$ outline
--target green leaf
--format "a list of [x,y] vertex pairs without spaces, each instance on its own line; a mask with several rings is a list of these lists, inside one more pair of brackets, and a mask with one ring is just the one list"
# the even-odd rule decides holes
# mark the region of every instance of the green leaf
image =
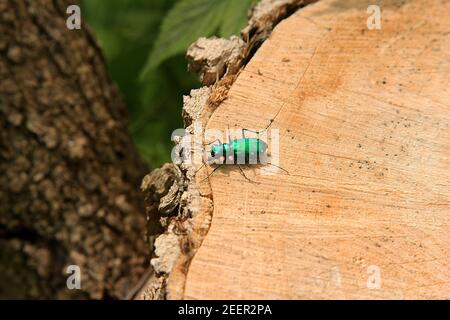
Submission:
[[[202,36],[210,36],[218,29],[221,23],[225,8],[230,0],[180,0],[169,12],[163,21],[162,26],[146,65],[141,75],[141,79],[146,77],[148,73],[166,59],[175,55],[185,52],[189,45]],[[231,0],[238,2],[238,0]]]
[[248,11],[252,5],[256,1],[252,0],[227,0],[227,5],[223,14],[223,19],[220,28],[220,36],[226,38],[227,38],[233,35],[238,35],[245,26],[248,20]]

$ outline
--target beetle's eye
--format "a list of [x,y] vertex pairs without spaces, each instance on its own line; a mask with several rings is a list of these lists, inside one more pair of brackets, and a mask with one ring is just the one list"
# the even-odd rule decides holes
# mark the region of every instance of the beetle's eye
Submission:
[[215,150],[213,149],[211,149],[211,156],[214,157],[215,157]]

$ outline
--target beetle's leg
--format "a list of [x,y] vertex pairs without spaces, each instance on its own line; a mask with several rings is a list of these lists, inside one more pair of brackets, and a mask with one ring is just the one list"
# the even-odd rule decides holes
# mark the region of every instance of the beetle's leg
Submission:
[[203,147],[204,158],[205,157],[207,152],[205,151],[207,151],[205,147],[208,146],[212,145],[216,142],[217,142],[219,143],[215,145],[220,145],[222,144],[220,140],[221,139],[217,139],[207,144],[203,144],[204,149]]
[[242,131],[243,136],[245,139],[245,132],[249,132],[256,133],[258,138],[259,138],[259,134],[264,131],[268,129],[264,129],[260,131],[257,131],[249,129],[243,128]]
[[275,120],[281,112],[285,105],[285,103],[283,103],[280,107],[279,109],[273,118],[269,120],[269,123],[264,129],[257,131],[252,130],[248,129],[242,129],[243,135],[244,139],[245,137],[244,131],[252,132],[257,134],[258,138],[259,138],[260,133],[267,131],[271,126]]
[[244,130],[250,132],[256,133],[259,139],[259,134],[268,130],[271,126],[280,113],[284,106],[284,104],[283,104],[278,111],[275,116],[271,119],[270,119],[269,123],[264,129],[257,131],[252,130],[248,129],[243,129],[243,131],[244,133]]
[[219,144],[222,144],[220,140],[221,139],[217,139],[213,140],[213,141],[209,143],[203,144],[203,146],[207,146],[211,145],[216,142],[219,142]]
[[200,165],[200,169],[199,167],[195,172],[195,176],[206,164],[204,161],[201,166]]
[[[229,160],[233,160],[234,162],[234,152],[232,140],[230,126],[228,124],[228,151],[225,155],[224,153],[224,164],[228,163],[225,161]],[[233,158],[229,158],[232,156],[233,156]]]
[[230,140],[227,142],[231,145],[232,140],[231,137],[231,132],[229,124],[228,127],[228,139]]
[[238,168],[239,166],[240,171],[246,180],[250,181],[248,182],[259,184],[259,183],[247,177],[241,166],[242,165],[237,164]]
[[[257,131],[250,129],[244,128],[242,129],[243,133],[243,135],[245,131],[250,132],[252,132],[258,134],[261,132],[259,131]],[[263,130],[262,130],[261,131],[265,131]]]
[[222,164],[220,165],[219,165],[215,168],[214,169],[210,174],[207,174],[209,175],[200,182],[202,182],[206,180],[216,171],[221,167],[224,165]]

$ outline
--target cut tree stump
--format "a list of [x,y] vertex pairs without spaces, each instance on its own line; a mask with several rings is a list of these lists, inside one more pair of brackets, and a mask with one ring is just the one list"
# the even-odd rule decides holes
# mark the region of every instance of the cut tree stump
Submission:
[[450,66],[450,1],[382,1],[381,30],[367,30],[368,1],[325,1],[306,6],[280,23],[240,74],[228,93],[228,97],[212,115],[206,128],[264,128],[279,111],[270,129],[278,129],[280,134],[280,165],[291,174],[262,175],[259,168],[246,167],[245,173],[258,184],[246,181],[237,168],[230,166],[217,170],[210,178],[214,208],[211,226],[187,271],[184,295],[185,299],[356,298],[450,298],[449,244],[450,182]]

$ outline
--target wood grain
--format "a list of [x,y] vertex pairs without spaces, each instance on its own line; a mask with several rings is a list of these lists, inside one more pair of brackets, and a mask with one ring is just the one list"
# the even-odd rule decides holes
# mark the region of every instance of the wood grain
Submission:
[[[304,8],[278,25],[232,86],[228,98],[214,113],[207,127],[226,130],[228,125],[238,128],[264,128],[280,110],[271,127],[280,131],[280,163],[290,174],[263,175],[260,168],[246,168],[246,175],[260,183],[249,183],[233,165],[219,170],[210,177],[214,204],[212,226],[188,271],[185,293],[187,299],[227,299],[392,298],[450,298],[449,270],[450,156],[450,66],[450,1],[382,1],[382,30],[367,30],[367,1],[325,1]],[[378,267],[381,278],[380,288],[372,288],[371,283]]]

